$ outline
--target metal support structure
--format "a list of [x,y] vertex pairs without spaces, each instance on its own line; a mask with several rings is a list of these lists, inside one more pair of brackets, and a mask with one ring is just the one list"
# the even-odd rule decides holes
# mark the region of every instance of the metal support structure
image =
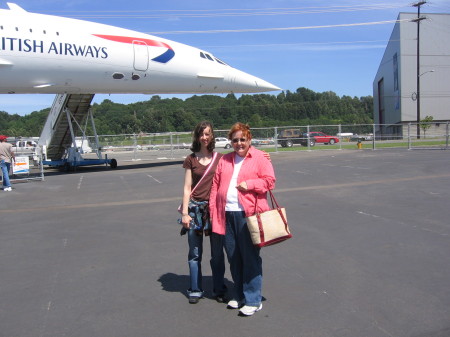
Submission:
[[417,19],[416,19],[412,21],[417,23],[417,70],[416,77],[417,83],[416,103],[417,107],[417,139],[420,139],[420,123],[421,119],[420,104],[420,95],[421,97],[420,90],[420,21],[426,18],[424,17],[420,17],[420,10],[421,6],[427,3],[427,1],[420,1],[412,5],[418,9],[417,15]]
[[446,147],[444,148],[448,149],[449,145],[449,122],[447,122],[446,125]]
[[311,151],[310,140],[310,127],[311,126],[307,125],[307,139],[308,151]]
[[408,130],[407,128],[408,132],[408,150],[411,150],[411,123],[408,123]]
[[69,109],[67,107],[65,110],[70,132],[71,137],[73,146],[75,148],[77,147],[76,143],[75,134],[73,128],[72,120],[72,116]]
[[372,129],[372,149],[375,150],[376,144],[375,137],[376,139],[376,124],[373,124]]
[[133,146],[134,148],[133,153],[134,151],[133,155],[133,159],[131,160],[136,161],[138,160],[137,157],[137,136],[134,132],[133,134]]
[[96,129],[95,122],[93,116],[92,109],[89,109],[89,115],[91,122],[92,127],[95,139],[96,147],[96,151],[98,159],[101,159],[102,157],[100,145],[98,135]]
[[276,127],[274,127],[274,138],[273,136],[274,140],[275,148],[275,152],[278,152],[278,128]]

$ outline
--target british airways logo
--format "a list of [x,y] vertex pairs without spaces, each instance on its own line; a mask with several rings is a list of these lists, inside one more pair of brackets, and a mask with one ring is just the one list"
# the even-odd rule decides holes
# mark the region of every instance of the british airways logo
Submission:
[[153,61],[161,63],[166,63],[170,61],[174,57],[175,53],[173,49],[167,44],[163,42],[155,40],[142,38],[136,38],[123,36],[105,35],[97,34],[93,34],[93,35],[107,40],[124,43],[131,44],[140,44],[140,45],[144,44],[148,46],[165,48],[167,50],[158,56],[152,59]]

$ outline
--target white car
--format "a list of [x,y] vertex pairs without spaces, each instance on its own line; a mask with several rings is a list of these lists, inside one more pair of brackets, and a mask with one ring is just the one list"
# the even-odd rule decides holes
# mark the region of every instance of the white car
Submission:
[[231,141],[224,137],[216,137],[215,140],[215,147],[218,148],[222,148],[227,149],[231,148]]

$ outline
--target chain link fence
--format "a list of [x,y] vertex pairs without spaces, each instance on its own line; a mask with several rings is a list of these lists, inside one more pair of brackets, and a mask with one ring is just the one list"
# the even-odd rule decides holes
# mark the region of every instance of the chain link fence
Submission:
[[133,161],[146,160],[158,160],[173,159],[185,157],[189,150],[192,140],[191,132],[170,132],[166,133],[148,133],[132,134],[110,135],[98,135],[99,147],[96,147],[95,137],[87,137],[89,143],[88,150],[84,150],[84,156],[89,157],[96,156],[99,150],[101,154],[105,154],[111,158],[114,156],[119,157],[123,160]]
[[[413,123],[397,125],[364,124],[342,125],[322,125],[290,126],[263,128],[252,128],[253,140],[252,145],[269,152],[290,151],[349,150],[381,150],[393,148],[402,148],[406,150],[423,149],[434,149],[449,150],[450,126],[448,121],[443,122]],[[98,147],[94,137],[87,137],[87,144],[82,144],[83,158],[97,158],[99,153],[115,159],[119,162],[130,161],[150,161],[181,160],[189,154],[192,140],[192,132],[169,132],[165,133],[143,133],[137,134],[103,135],[98,136]],[[28,146],[14,148],[16,155],[16,163],[13,167],[10,177],[13,182],[33,180],[44,180],[44,172],[39,147]],[[228,130],[215,130],[215,137],[228,138]],[[215,146],[217,151],[226,152],[233,151],[228,145]]]
[[[449,121],[439,123],[433,122],[416,124],[412,123],[393,126],[382,124],[323,125],[290,126],[263,128],[252,128],[253,139],[252,144],[257,147],[269,151],[295,151],[344,150],[380,150],[392,148],[417,149],[449,149]],[[93,137],[87,137],[93,154],[98,150],[109,157],[116,156],[130,161],[175,159],[184,158],[190,151],[192,132],[168,132],[166,133],[143,133],[137,134],[103,135],[98,136],[100,146],[97,150]],[[227,138],[229,130],[215,130],[215,136]],[[231,151],[228,149],[215,146],[218,151]]]

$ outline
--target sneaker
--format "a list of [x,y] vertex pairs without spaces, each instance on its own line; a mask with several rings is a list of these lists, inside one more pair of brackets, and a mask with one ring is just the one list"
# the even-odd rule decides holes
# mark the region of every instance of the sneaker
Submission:
[[195,304],[199,302],[200,298],[201,297],[189,295],[189,303],[191,304]]
[[229,309],[237,309],[241,308],[244,304],[244,302],[243,300],[239,301],[233,299],[228,302],[227,307]]
[[250,316],[259,311],[262,309],[262,302],[260,305],[256,307],[257,306],[246,306],[248,305],[243,306],[240,310],[240,314],[244,315],[245,316]]
[[198,303],[199,301],[203,296],[203,291],[194,291],[188,290],[187,293],[188,293],[188,297],[189,303],[194,304]]
[[12,191],[12,188],[10,187],[6,187],[2,190],[7,191]]

